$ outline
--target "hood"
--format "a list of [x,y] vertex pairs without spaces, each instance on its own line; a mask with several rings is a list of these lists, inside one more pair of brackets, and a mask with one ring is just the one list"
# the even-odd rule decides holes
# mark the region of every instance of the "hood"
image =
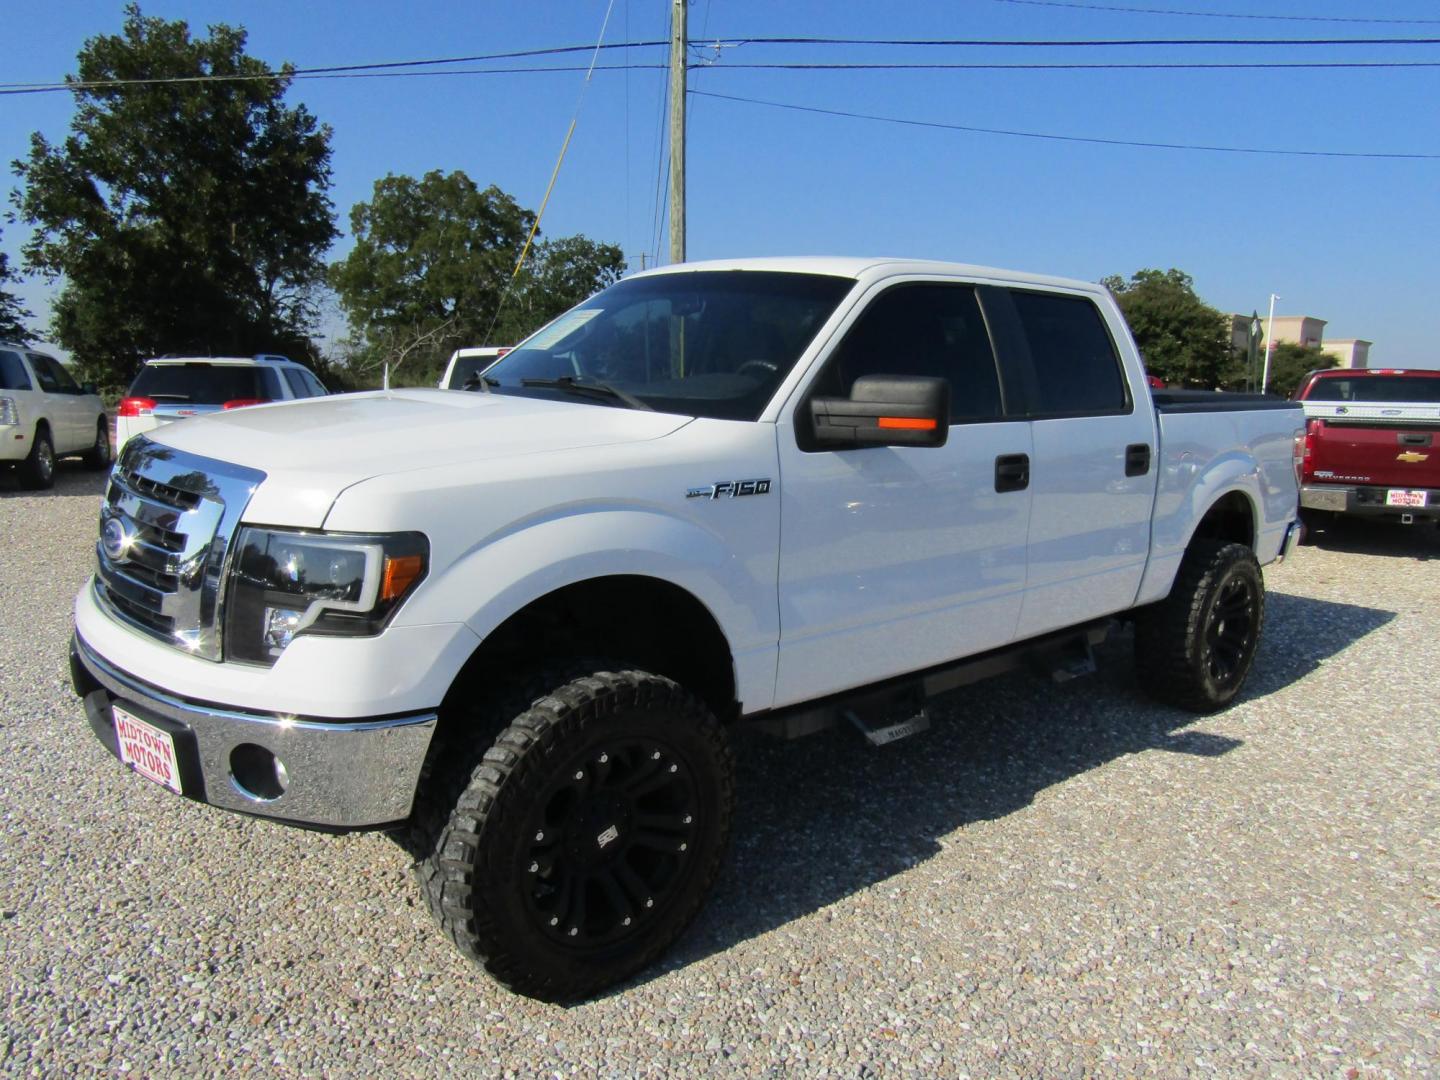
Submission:
[[177,422],[147,433],[148,438],[193,454],[261,469],[267,476],[244,515],[248,521],[317,528],[337,495],[348,486],[376,476],[471,462],[480,464],[522,455],[652,440],[669,434],[688,423],[691,417],[590,404],[483,393],[416,389],[341,395],[231,410]]

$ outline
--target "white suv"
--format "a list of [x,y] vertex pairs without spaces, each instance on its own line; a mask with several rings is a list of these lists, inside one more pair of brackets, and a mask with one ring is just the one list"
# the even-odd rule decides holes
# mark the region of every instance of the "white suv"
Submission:
[[116,454],[129,438],[175,420],[245,406],[328,395],[329,391],[306,367],[277,354],[258,354],[251,358],[217,357],[162,358],[147,360],[124,397],[117,412]]
[[52,357],[21,345],[0,342],[0,465],[14,465],[25,488],[46,489],[53,485],[56,457],[81,454],[89,466],[99,469],[109,466],[111,459],[109,432],[100,397],[90,385],[81,386],[59,362]]

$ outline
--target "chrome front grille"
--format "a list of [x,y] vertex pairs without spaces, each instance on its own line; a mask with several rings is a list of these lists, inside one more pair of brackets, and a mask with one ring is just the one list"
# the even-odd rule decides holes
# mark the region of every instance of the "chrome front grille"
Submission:
[[192,455],[140,438],[130,440],[113,471],[101,510],[95,585],[98,598],[116,618],[178,648],[216,661],[221,658],[223,586],[232,541],[244,508],[265,474],[256,470]]

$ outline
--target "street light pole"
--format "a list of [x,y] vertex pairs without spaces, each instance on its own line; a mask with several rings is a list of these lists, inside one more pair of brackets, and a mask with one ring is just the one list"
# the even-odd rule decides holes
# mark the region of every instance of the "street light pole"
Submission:
[[1260,390],[1262,394],[1266,392],[1270,368],[1271,354],[1274,347],[1273,326],[1275,303],[1279,296],[1272,293],[1270,297],[1270,302],[1265,344],[1265,355]]

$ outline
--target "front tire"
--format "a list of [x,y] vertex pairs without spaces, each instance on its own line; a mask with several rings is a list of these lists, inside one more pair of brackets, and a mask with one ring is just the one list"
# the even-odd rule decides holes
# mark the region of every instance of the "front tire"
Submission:
[[54,484],[55,466],[54,448],[47,430],[37,429],[30,452],[18,468],[20,485],[29,490],[42,490],[51,488]]
[[1260,567],[1251,550],[1244,544],[1198,540],[1187,550],[1169,597],[1141,610],[1136,617],[1135,644],[1137,671],[1142,687],[1155,699],[1197,713],[1212,713],[1228,705],[1237,695],[1252,667],[1264,622],[1264,587]]
[[718,874],[727,844],[734,798],[734,768],[722,726],[702,704],[671,680],[639,670],[566,677],[514,718],[475,767],[419,868],[428,906],[457,946],[513,992],[559,1002],[589,996],[647,966],[675,940],[697,913]]

